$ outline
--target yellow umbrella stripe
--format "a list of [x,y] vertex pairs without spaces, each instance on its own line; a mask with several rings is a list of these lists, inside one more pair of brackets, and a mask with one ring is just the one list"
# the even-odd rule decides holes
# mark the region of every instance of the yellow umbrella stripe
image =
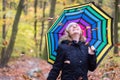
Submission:
[[53,65],[54,63],[54,61],[48,58],[48,62],[52,63]]
[[88,3],[88,4],[79,5],[78,7],[78,5],[69,7],[64,8],[64,10],[68,10],[78,8],[84,7],[90,5],[92,3]]
[[94,9],[107,19],[110,20],[110,17],[109,17],[104,13],[95,6],[96,5],[91,4],[91,7]]
[[97,64],[103,56],[106,51],[111,47],[111,45],[107,45],[104,49],[103,51],[102,49],[102,51],[97,58]]
[[[48,59],[49,61],[49,52],[48,41],[47,42],[47,47]],[[46,35],[46,40],[48,40],[47,33]]]
[[109,20],[108,23],[108,30],[107,28],[108,32],[108,43],[111,44],[112,44],[111,37],[110,33],[111,35],[111,25],[110,27],[111,23],[111,20]]

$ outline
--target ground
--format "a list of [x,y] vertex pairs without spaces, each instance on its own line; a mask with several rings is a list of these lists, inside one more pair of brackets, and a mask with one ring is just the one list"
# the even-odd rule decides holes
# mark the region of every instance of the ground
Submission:
[[[23,56],[18,58],[12,59],[11,59],[8,65],[9,66],[1,69],[0,70],[0,80],[46,80],[47,77],[49,72],[52,67],[53,66],[46,61],[39,58],[35,58],[26,56]],[[108,61],[109,60],[107,63],[103,64],[97,68],[94,72],[89,72],[88,74],[89,80],[119,80],[120,78],[120,65],[115,63],[112,58],[113,57],[109,57]]]

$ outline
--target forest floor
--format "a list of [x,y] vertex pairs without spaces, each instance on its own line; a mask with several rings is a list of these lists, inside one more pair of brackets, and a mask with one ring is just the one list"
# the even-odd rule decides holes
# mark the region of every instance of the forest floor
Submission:
[[[0,70],[0,80],[46,80],[47,77],[49,72],[52,67],[53,66],[46,61],[38,58],[29,57],[27,56],[23,56],[15,59],[11,59],[8,65],[9,66],[1,69]],[[108,57],[107,63],[102,64],[93,72],[89,72],[88,76],[89,80],[120,80],[120,64],[115,62],[113,58],[114,57]]]

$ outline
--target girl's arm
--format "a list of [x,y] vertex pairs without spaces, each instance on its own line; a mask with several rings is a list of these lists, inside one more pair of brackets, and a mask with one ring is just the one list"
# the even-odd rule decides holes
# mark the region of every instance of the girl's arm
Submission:
[[53,63],[53,67],[50,72],[48,76],[47,80],[56,80],[59,74],[59,73],[63,66],[64,58],[64,52],[61,46],[59,46],[56,52],[57,52],[57,56],[54,64]]

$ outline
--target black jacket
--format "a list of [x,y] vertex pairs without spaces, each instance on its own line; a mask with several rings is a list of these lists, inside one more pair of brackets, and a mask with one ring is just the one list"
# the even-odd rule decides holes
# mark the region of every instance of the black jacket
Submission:
[[[59,74],[60,70],[62,70],[61,79],[62,80],[78,80],[79,77],[82,77],[83,79],[84,80],[88,80],[87,76],[88,70],[93,71],[96,67],[96,55],[92,55],[88,54],[88,46],[86,46],[84,42],[80,42],[76,43],[75,41],[71,41],[65,40],[63,41],[62,41],[60,45],[58,47],[57,52],[57,56],[54,64],[53,67],[50,72],[48,76],[47,80],[56,80]],[[66,62],[67,61],[69,62]]]

